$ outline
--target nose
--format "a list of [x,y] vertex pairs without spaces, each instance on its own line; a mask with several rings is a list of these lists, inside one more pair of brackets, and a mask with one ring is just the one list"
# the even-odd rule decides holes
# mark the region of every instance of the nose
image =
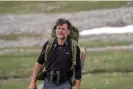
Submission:
[[60,32],[62,32],[64,30],[61,28],[57,30]]

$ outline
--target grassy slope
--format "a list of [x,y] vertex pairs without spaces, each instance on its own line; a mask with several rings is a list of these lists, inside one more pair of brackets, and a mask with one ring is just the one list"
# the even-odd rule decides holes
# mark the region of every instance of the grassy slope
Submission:
[[122,41],[115,41],[117,42],[113,41],[105,41],[99,40],[87,41],[88,40],[79,42],[79,45],[89,47],[100,47],[111,46],[115,46],[128,45],[133,44],[133,42],[124,40]]
[[0,40],[18,40],[20,38],[26,37],[24,38],[28,37],[26,38],[33,38],[31,37],[37,38],[41,37],[41,34],[28,34],[24,33],[26,34],[23,33],[21,34],[12,34],[4,35],[0,35]]
[[96,2],[88,1],[70,1],[72,2],[68,1],[54,1],[50,2],[46,1],[35,1],[29,2],[23,1],[19,2],[11,1],[6,2],[2,1],[0,3],[0,12],[1,14],[12,13],[22,14],[23,13],[41,13],[45,12],[52,13],[69,12],[74,12],[86,10],[104,9],[111,8],[121,7],[125,5],[127,5],[127,1],[101,1],[103,2],[99,1],[94,1]]
[[[51,13],[70,12],[75,12],[83,10],[90,10],[106,8],[114,8],[122,6],[124,6],[127,2],[101,2],[54,2],[5,2],[1,1],[0,4],[0,12],[1,14],[12,13],[22,14],[25,13],[33,13],[46,12]],[[39,54],[40,53],[28,53],[24,52],[26,53],[8,54],[0,55],[0,77],[15,77],[15,76],[19,77],[23,77],[30,76],[32,73],[32,69],[37,58]],[[122,68],[120,67],[127,69],[132,63],[132,57],[131,52],[107,52],[93,53],[93,52],[88,54],[87,65],[85,68],[87,70],[101,68],[109,69],[116,68]],[[115,75],[111,74],[107,75],[101,74],[96,75],[86,76],[83,80],[81,85],[81,89],[89,89],[87,88],[94,89],[131,89],[133,81],[132,76],[132,74],[123,74],[125,75],[117,74]],[[0,89],[9,89],[7,88],[16,89],[26,89],[29,84],[29,80],[22,79],[20,80],[16,80],[6,81],[4,82],[0,80]],[[17,37],[16,36],[10,39],[7,39],[11,37],[7,35],[6,39],[9,40],[13,40]],[[122,42],[122,44],[129,44],[124,42],[125,43]],[[2,40],[3,38],[3,36],[0,37]],[[20,48],[21,49],[24,47]],[[104,60],[107,59],[109,60]]]
[[[132,58],[133,60],[133,55],[130,53],[133,51],[107,51],[103,52],[90,52],[87,54],[87,58],[85,64],[85,71],[103,70],[113,71],[118,70],[125,70],[132,69],[132,65],[133,63]],[[36,61],[39,55],[39,52],[27,53],[29,52],[21,52],[23,53],[11,54],[6,54],[0,55],[0,73],[0,77],[24,77],[31,76],[32,71],[34,64]]]
[[[0,81],[0,89],[11,89],[9,88],[14,89],[28,89],[28,87],[30,83],[31,80],[29,79],[11,79],[4,81]],[[38,81],[37,84],[43,83],[43,81]]]
[[0,89],[11,89],[9,88],[14,89],[27,89],[28,85],[29,87],[30,81],[26,79],[22,79],[20,80],[10,80],[4,81],[2,82],[1,80],[0,85]]
[[[104,74],[96,74],[90,75],[92,74],[86,75],[84,76],[81,83],[81,89],[131,89],[133,87],[132,82],[133,84],[133,74],[131,73],[127,74],[115,73],[110,74],[106,73]],[[16,89],[27,89],[27,88],[29,85],[30,84],[30,80],[24,79],[20,79],[22,80],[9,80],[5,82],[0,82],[0,89],[9,89],[7,88]],[[37,84],[42,83],[44,82],[40,82]]]
[[10,54],[0,55],[0,62],[1,60],[0,65],[0,70],[1,68],[0,73],[0,77],[26,77],[31,76],[32,70],[35,63],[39,54],[37,53],[25,53],[19,54],[20,53],[16,54]]
[[133,60],[132,62],[133,54],[132,56],[132,51],[105,51],[101,52],[91,52],[87,53],[87,56],[84,69],[86,70],[84,71],[92,71],[97,70],[98,72],[98,70],[113,71],[121,71],[128,70],[132,70]]
[[[125,70],[133,68],[131,67],[133,63],[132,59],[133,59],[132,51],[108,51],[105,52],[91,52],[87,53],[87,59],[85,65],[85,70],[88,71],[98,69],[102,69],[113,70],[120,69]],[[26,52],[21,52],[23,53],[7,54],[0,55],[0,77],[27,77],[32,75],[32,71],[34,64],[36,61],[39,54],[39,52],[34,52],[30,53]],[[92,88],[99,89],[131,89],[132,83],[133,83],[132,74],[123,74],[121,73],[116,75],[112,74],[105,75],[103,74],[95,74],[90,76],[86,75],[88,76],[84,78],[81,85],[81,89],[89,89],[87,88],[94,89]],[[2,82],[0,79],[0,89],[8,89],[9,87],[13,89],[23,89],[27,88],[30,82],[30,80],[20,79],[22,80],[11,80],[15,82],[8,81]],[[27,48],[24,49],[27,50]]]
[[133,77],[132,73],[130,74],[112,73],[114,74],[99,74],[89,75],[85,76],[82,80],[81,89],[132,89],[133,85],[132,86],[133,82]]

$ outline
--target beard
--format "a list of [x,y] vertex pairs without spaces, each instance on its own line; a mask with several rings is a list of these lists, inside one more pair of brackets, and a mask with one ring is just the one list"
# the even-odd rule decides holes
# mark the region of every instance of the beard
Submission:
[[62,39],[62,40],[66,38],[65,36],[57,36],[57,38]]

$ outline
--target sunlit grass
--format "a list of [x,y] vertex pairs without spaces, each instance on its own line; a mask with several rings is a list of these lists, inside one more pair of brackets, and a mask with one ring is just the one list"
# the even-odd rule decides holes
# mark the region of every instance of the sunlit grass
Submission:
[[8,80],[2,80],[4,81],[0,80],[0,89],[28,89],[29,83],[30,85],[30,80],[28,79],[12,79]]
[[121,7],[127,5],[127,1],[119,2],[121,1],[92,1],[94,2],[90,1],[50,1],[52,2],[48,1],[39,1],[27,2],[21,1],[17,2],[13,1],[15,2],[10,1],[8,2],[2,2],[1,0],[0,4],[1,8],[0,6],[0,12],[1,14],[12,13],[22,14],[25,13],[53,13],[70,12],[74,12],[81,11],[90,10],[101,9],[114,8]]
[[[108,71],[106,72],[113,71],[125,71],[132,70],[133,61],[132,60],[133,58],[132,51],[105,51],[101,52],[87,52],[87,55],[84,68],[84,71]],[[32,70],[34,66],[35,62],[36,62],[40,52],[25,52],[24,50],[24,52],[8,54],[1,54],[0,57],[0,77],[16,77],[14,76],[21,77],[26,77],[31,76]]]
[[95,40],[89,41],[91,40],[84,40],[86,41],[81,41],[80,40],[79,45],[89,47],[101,47],[112,46],[116,46],[129,45],[133,44],[133,42],[124,40],[125,41],[105,41],[99,40]]
[[109,71],[107,72],[112,71],[122,71],[126,70],[124,71],[128,70],[126,71],[131,70],[133,70],[132,68],[133,66],[133,57],[132,53],[133,51],[127,51],[129,50],[125,51],[127,50],[123,51],[119,51],[115,50],[117,51],[107,51],[91,52],[87,52],[87,53],[84,69],[86,71],[97,71],[95,70],[99,71],[97,70],[101,71],[99,70],[104,71]]
[[41,34],[30,34],[22,33],[24,34],[20,33],[22,34],[10,34],[4,35],[0,35],[0,40],[18,40],[19,38],[28,37],[26,38],[31,38],[32,37],[37,38],[41,37]]
[[[131,73],[102,73],[104,74],[100,73],[102,74],[92,74],[94,75],[90,74],[86,75],[82,78],[81,85],[81,89],[132,89],[133,85],[132,86],[133,82],[133,74]],[[30,79],[22,79],[14,80],[10,79],[12,80],[2,81],[1,81],[0,85],[0,89],[9,89],[7,88],[16,89],[27,89],[30,83]],[[40,83],[39,81],[38,85]],[[42,82],[41,82],[42,84],[44,83]]]
[[31,53],[15,54],[6,54],[0,55],[0,70],[1,68],[0,73],[0,77],[26,77],[31,76],[32,70],[35,63],[39,55],[39,51],[38,53]]
[[128,74],[120,73],[114,73],[108,74],[110,73],[107,73],[103,74],[98,74],[90,75],[92,74],[87,75],[84,77],[83,78],[81,82],[81,89],[132,89],[133,85],[133,75],[132,73]]
[[[8,77],[15,78],[19,77],[23,79],[17,80],[16,79],[10,80],[3,80],[5,81],[0,80],[0,89],[9,89],[7,88],[16,89],[25,89],[29,86],[30,80],[24,79],[21,77],[28,78],[32,75],[32,71],[35,63],[38,57],[40,52],[20,52],[20,53],[2,54],[0,56],[0,76],[1,78]],[[112,71],[121,70],[125,70],[132,69],[132,63],[133,65],[132,57],[133,59],[132,51],[103,51],[99,52],[87,52],[87,58],[85,62],[85,66],[84,67],[85,71],[90,71],[99,70],[104,69],[102,70],[107,70],[107,72]],[[132,85],[133,81],[132,77],[133,79],[132,73],[99,73],[97,74],[92,74],[94,75],[88,74],[90,75],[85,75],[82,80],[81,89],[130,89],[133,87]],[[29,49],[35,49],[35,47],[25,47],[24,50]],[[24,47],[19,47],[22,48]],[[39,49],[38,47],[37,49]]]

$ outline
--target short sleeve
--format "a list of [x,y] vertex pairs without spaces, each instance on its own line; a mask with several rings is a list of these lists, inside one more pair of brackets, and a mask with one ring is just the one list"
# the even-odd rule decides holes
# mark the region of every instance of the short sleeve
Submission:
[[45,56],[45,52],[46,46],[48,42],[48,40],[43,46],[40,54],[37,60],[38,63],[42,65],[43,65]]

